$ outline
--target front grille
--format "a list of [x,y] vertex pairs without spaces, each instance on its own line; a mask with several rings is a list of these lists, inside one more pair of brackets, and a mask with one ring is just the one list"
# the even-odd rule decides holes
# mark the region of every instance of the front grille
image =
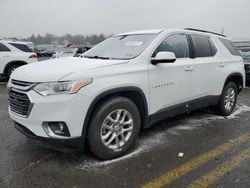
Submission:
[[22,93],[12,90],[10,90],[9,95],[9,102],[10,110],[15,113],[24,117],[27,117],[29,114],[31,106],[31,103],[28,96],[24,93]]
[[15,85],[23,87],[29,87],[33,85],[35,83],[22,81],[16,80],[11,80],[11,82],[14,86]]

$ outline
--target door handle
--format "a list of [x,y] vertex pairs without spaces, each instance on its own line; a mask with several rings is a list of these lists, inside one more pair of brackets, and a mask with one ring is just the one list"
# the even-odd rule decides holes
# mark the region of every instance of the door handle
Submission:
[[187,66],[186,68],[185,66],[185,71],[193,71],[194,69],[194,67],[192,66]]
[[225,63],[221,63],[220,62],[219,67],[225,67]]

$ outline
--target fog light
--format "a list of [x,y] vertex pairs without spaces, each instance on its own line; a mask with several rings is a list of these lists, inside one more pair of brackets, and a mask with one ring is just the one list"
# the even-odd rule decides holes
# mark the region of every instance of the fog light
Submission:
[[62,122],[44,122],[43,125],[43,127],[48,136],[58,138],[66,137],[70,137],[70,134],[67,126],[66,123]]

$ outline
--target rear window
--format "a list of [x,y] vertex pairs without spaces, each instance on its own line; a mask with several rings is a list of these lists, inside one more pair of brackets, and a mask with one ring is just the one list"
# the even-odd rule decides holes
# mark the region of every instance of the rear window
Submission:
[[0,52],[9,51],[10,51],[10,49],[4,45],[5,44],[0,43]]
[[14,43],[10,43],[11,45],[15,47],[24,52],[33,52],[31,50],[27,45],[23,44]]
[[216,51],[212,50],[212,47],[210,41],[209,42],[210,38],[209,37],[196,35],[193,35],[191,36],[194,44],[195,49],[195,53],[196,57],[209,57],[213,56],[216,52],[217,50],[216,48]]
[[240,56],[240,53],[239,52],[231,41],[227,39],[223,38],[219,38],[219,39],[222,43],[232,55],[239,56]]

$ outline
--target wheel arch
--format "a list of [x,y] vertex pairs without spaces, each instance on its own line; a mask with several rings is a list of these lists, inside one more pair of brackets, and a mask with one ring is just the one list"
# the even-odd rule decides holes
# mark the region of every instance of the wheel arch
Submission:
[[244,81],[243,76],[241,73],[231,73],[227,78],[224,84],[224,87],[229,81],[230,83],[230,81],[235,83],[236,84],[238,89],[238,93],[240,93],[242,90],[244,85]]
[[102,103],[104,101],[116,96],[123,96],[128,98],[134,102],[138,108],[140,112],[141,116],[142,128],[147,124],[148,120],[148,106],[146,97],[144,93],[140,88],[136,87],[118,87],[120,88],[116,88],[105,91],[95,97],[93,101],[91,103],[89,107],[86,115],[85,118],[82,131],[82,136],[85,140],[86,139],[86,135],[88,128],[89,122],[91,118],[93,110],[95,109],[95,107]]
[[13,65],[24,65],[29,64],[27,62],[20,60],[14,60],[16,61],[11,61],[8,63],[6,65],[3,72],[4,75],[7,75],[7,72],[9,68]]

